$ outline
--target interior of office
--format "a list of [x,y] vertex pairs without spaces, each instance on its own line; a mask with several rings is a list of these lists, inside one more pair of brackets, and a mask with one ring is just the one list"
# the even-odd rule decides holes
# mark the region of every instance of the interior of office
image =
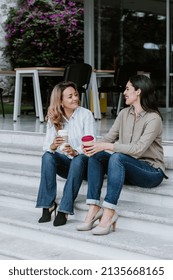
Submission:
[[[138,65],[139,71],[144,71],[149,72],[151,77],[155,84],[157,97],[160,107],[169,107],[169,110],[173,105],[173,79],[172,75],[173,71],[173,0],[148,0],[144,1],[132,0],[119,0],[115,1],[111,0],[93,0],[94,10],[94,64],[96,69],[116,69],[120,65]],[[102,83],[108,83],[107,79],[102,79]]]

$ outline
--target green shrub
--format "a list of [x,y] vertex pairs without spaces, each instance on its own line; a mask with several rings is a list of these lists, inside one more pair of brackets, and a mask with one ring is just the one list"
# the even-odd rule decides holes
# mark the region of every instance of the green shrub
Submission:
[[18,7],[10,9],[8,18],[5,23],[5,27],[7,35],[6,38],[7,44],[4,50],[4,54],[9,60],[13,68],[18,67],[30,67],[37,66],[52,67],[65,66],[68,64],[83,61],[83,48],[84,50],[83,41],[84,34],[83,21],[83,13],[84,13],[82,5],[75,1],[49,0],[20,0],[18,3]]

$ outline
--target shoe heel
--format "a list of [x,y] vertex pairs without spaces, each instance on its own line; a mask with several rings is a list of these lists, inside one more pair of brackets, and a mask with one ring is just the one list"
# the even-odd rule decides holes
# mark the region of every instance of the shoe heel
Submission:
[[55,207],[54,214],[54,220],[56,216],[56,209]]
[[116,227],[116,223],[115,221],[112,225],[112,231],[115,232]]
[[99,225],[95,228],[92,230],[92,234],[97,235],[105,235],[110,233],[110,232],[112,228],[113,233],[115,230],[116,224],[118,217],[117,213],[116,215],[115,213],[114,216],[113,216],[110,224],[106,227],[100,227]]
[[55,216],[54,219],[56,217],[57,213],[57,206],[58,206],[56,202],[55,203],[54,216]]
[[116,228],[116,223],[118,219],[118,217],[117,213],[115,213],[112,219],[112,231],[114,232]]

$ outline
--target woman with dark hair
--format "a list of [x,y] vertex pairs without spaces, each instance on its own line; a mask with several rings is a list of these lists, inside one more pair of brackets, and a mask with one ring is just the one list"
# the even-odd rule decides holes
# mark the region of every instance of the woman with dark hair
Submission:
[[[87,179],[87,169],[88,157],[82,153],[81,138],[85,135],[90,134],[94,136],[94,120],[92,112],[84,108],[79,106],[80,102],[77,87],[73,82],[62,82],[55,86],[52,92],[50,100],[50,104],[46,118],[47,122],[47,128],[45,140],[43,148],[44,152],[42,159],[41,178],[36,207],[43,208],[42,215],[38,222],[42,223],[50,221],[52,212],[56,212],[57,204],[55,201],[57,192],[57,187],[56,174],[64,178],[67,178],[64,188],[63,195],[59,206],[58,213],[54,221],[54,226],[64,225],[67,221],[67,214],[74,214],[73,207],[74,201],[79,191],[83,179]],[[58,134],[61,129],[68,131],[68,143],[65,145],[63,137]]]
[[[96,235],[101,235],[108,234],[112,228],[114,231],[118,216],[116,212],[116,206],[123,186],[125,182],[129,184],[145,188],[153,188],[159,185],[165,176],[166,179],[165,170],[163,159],[162,136],[162,117],[157,107],[156,102],[153,84],[149,78],[143,75],[135,75],[128,80],[124,94],[127,107],[121,110],[109,132],[100,141],[95,143],[90,147],[84,150],[85,154],[90,157],[88,163],[88,184],[87,203],[90,207],[85,219],[85,222],[77,227],[77,229],[83,231],[92,229],[92,233]],[[107,191],[101,209],[100,199],[101,191],[105,174],[107,174]],[[93,228],[94,222],[99,219],[100,221],[99,225]]]

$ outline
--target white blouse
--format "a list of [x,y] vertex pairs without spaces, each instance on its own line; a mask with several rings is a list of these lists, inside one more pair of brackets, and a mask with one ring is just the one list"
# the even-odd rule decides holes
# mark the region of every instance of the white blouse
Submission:
[[[82,153],[81,144],[81,138],[85,135],[91,135],[95,138],[95,121],[93,115],[91,111],[85,108],[79,106],[74,112],[68,121],[64,116],[64,118],[63,129],[68,130],[68,141],[72,148],[76,150],[80,153]],[[46,135],[43,147],[43,151],[48,151],[53,153],[56,150],[52,151],[50,147],[50,146],[53,142],[55,138],[58,134],[58,132],[55,127],[51,122],[52,121],[48,120],[47,125]],[[61,152],[59,148],[55,152]]]

